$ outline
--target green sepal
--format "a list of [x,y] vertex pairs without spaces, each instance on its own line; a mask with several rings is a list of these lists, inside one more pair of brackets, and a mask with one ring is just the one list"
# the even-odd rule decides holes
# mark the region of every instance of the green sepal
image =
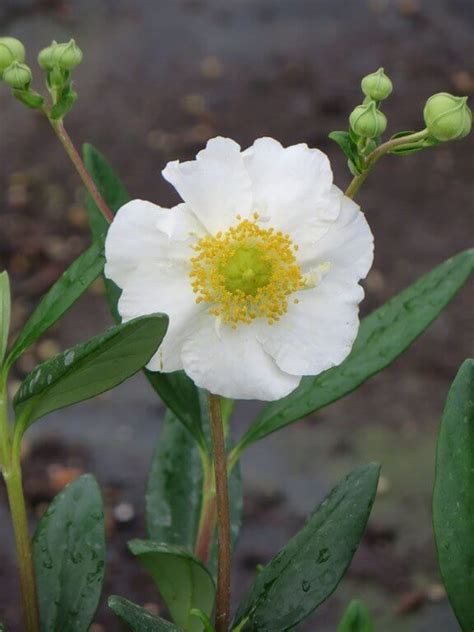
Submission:
[[108,601],[109,608],[134,632],[183,632],[182,630],[171,623],[161,618],[154,616],[144,608],[137,605],[124,598],[116,596],[111,596]]
[[191,610],[196,609],[202,610],[207,616],[211,616],[213,610],[215,591],[214,581],[206,567],[192,555],[182,548],[150,541],[136,539],[129,542],[129,548],[152,577],[175,623],[188,632],[202,632],[203,628],[201,621],[191,614]]
[[77,92],[73,90],[71,86],[67,85],[61,92],[56,103],[52,106],[51,110],[50,115],[53,120],[63,119],[66,115],[72,108],[77,100],[78,96]]
[[377,489],[380,465],[370,464],[356,469],[337,485],[312,514],[305,525],[257,576],[247,596],[238,608],[233,625],[243,632],[286,632],[306,618],[333,593],[349,566],[365,530]]
[[100,599],[105,569],[105,533],[103,505],[99,488],[93,476],[84,474],[57,495],[38,523],[33,540],[32,550],[37,580],[41,626],[44,631],[57,631],[76,630],[80,632],[86,632],[91,624]]
[[449,600],[463,632],[471,632],[474,628],[474,602],[473,597],[474,575],[474,385],[474,360],[468,359],[462,365],[450,389],[445,407],[439,432],[436,459],[436,470],[433,499],[433,521],[435,538],[441,575]]

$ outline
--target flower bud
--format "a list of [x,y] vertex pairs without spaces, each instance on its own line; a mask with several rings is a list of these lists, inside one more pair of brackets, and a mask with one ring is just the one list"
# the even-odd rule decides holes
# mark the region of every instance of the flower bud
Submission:
[[75,43],[74,39],[71,39],[68,43],[62,44],[57,44],[54,49],[53,58],[54,63],[64,70],[72,70],[81,63],[83,56],[81,49]]
[[32,80],[32,74],[30,68],[25,64],[15,61],[10,66],[3,71],[3,75],[2,77],[6,84],[10,86],[12,89],[21,90],[27,90]]
[[391,80],[384,72],[384,68],[379,68],[377,71],[366,76],[362,79],[361,84],[362,92],[368,97],[376,101],[381,101],[389,97],[393,90],[393,85]]
[[53,40],[52,44],[49,47],[42,49],[38,55],[38,63],[41,68],[45,70],[52,70],[55,64],[54,60],[54,56],[55,50],[58,45],[56,41]]
[[427,101],[424,108],[424,117],[425,123],[430,135],[438,141],[446,141],[460,139],[468,135],[471,130],[472,124],[472,113],[467,104],[467,97],[459,97],[446,93],[439,93],[430,97]]
[[2,72],[15,61],[23,62],[25,58],[25,49],[22,43],[17,39],[10,37],[0,37],[0,77]]
[[373,138],[381,135],[385,131],[387,124],[387,120],[385,116],[381,111],[377,109],[375,102],[373,101],[364,105],[357,106],[350,115],[349,120],[351,127],[355,133],[362,137],[369,138]]

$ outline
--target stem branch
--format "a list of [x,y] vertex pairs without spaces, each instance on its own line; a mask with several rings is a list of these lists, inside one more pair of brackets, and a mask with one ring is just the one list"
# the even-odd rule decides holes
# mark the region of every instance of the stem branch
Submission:
[[83,183],[107,222],[111,223],[113,219],[113,215],[96,186],[92,178],[89,174],[80,156],[66,130],[62,121],[53,119],[49,115],[48,111],[44,111],[51,125],[62,145],[77,171]]
[[216,603],[216,632],[227,632],[230,621],[230,578],[231,542],[229,499],[227,473],[227,459],[219,396],[209,394],[209,411],[214,458],[217,508],[218,554],[218,569]]
[[406,145],[412,145],[425,139],[428,135],[428,130],[426,129],[421,130],[421,131],[390,140],[380,145],[373,151],[367,157],[364,170],[361,174],[354,177],[345,193],[346,196],[352,198],[356,195],[362,185],[370,173],[373,167],[382,156],[396,148]]

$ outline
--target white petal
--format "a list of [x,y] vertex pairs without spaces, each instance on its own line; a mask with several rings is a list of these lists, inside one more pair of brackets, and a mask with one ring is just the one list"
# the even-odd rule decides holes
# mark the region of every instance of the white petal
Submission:
[[167,372],[174,371],[182,368],[181,357],[181,350],[186,330],[204,307],[195,303],[195,297],[190,284],[188,274],[189,269],[187,265],[179,262],[170,265],[159,264],[151,265],[147,263],[138,267],[125,286],[118,304],[118,310],[124,322],[139,316],[158,312],[165,313],[169,316],[169,325],[166,335],[157,352],[149,362],[148,367],[152,370]]
[[349,285],[360,280],[366,276],[373,262],[373,236],[364,215],[357,204],[347,197],[338,189],[334,187],[340,198],[341,208],[338,218],[331,225],[328,231],[315,244],[310,257],[306,256],[305,261],[298,257],[299,264],[304,264],[304,270],[326,263],[330,263],[330,270],[327,277],[334,281],[338,280],[342,285]]
[[264,217],[268,216],[269,223],[276,228],[286,231],[308,221],[333,219],[337,216],[338,210],[331,201],[331,189],[333,178],[329,161],[326,155],[317,149],[311,149],[304,143],[285,148],[278,142],[270,138],[259,138],[253,145],[243,152],[243,157],[251,179],[256,210]]
[[[325,370],[341,363],[350,352],[358,330],[358,305],[365,294],[357,282],[367,274],[373,259],[373,236],[363,214],[359,211],[359,207],[339,191],[341,202],[340,214],[328,231],[315,245],[314,256],[303,269],[309,271],[325,268],[325,274],[321,275],[315,288],[301,291],[290,299],[288,311],[279,321],[270,327],[260,324],[259,339],[283,371],[297,375],[316,375]],[[300,301],[297,305],[292,301],[295,296]]]
[[206,228],[212,233],[228,229],[230,225],[237,223],[236,216],[248,217],[252,209],[251,183],[244,164],[239,145],[230,139],[219,137],[209,140],[205,149],[198,153],[196,160],[182,163],[178,161],[170,162],[163,171],[163,175],[175,188]]
[[276,400],[288,394],[298,386],[300,378],[286,374],[278,368],[273,360],[262,348],[255,336],[255,328],[251,325],[240,325],[234,330],[226,325],[216,328],[215,319],[207,313],[202,313],[196,320],[193,330],[188,336],[182,347],[182,358],[185,371],[197,385],[219,395],[236,399]]
[[296,293],[299,300],[297,305],[291,302],[287,313],[276,323],[270,326],[261,322],[259,338],[265,349],[275,360],[278,366],[285,372],[296,375],[316,375],[333,366],[340,364],[349,354],[358,331],[358,303],[363,299],[363,289],[355,283],[350,291],[342,293],[332,286],[324,279],[318,287]]
[[157,218],[162,210],[159,206],[143,200],[132,200],[119,209],[108,231],[105,244],[105,254],[106,258],[105,275],[113,280],[119,287],[123,287],[130,275],[144,259],[152,259],[158,249],[161,237],[157,225]]

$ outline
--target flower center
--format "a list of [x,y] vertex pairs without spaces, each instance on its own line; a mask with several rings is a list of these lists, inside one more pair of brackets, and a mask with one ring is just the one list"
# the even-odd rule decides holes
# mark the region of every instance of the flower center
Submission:
[[288,297],[306,285],[294,254],[298,248],[287,235],[276,231],[272,228],[262,229],[254,222],[244,219],[236,226],[212,236],[206,236],[199,241],[194,248],[196,254],[191,260],[190,276],[193,290],[196,295],[196,303],[205,302],[211,304],[210,312],[235,328],[238,323],[250,323],[256,318],[266,318],[271,325],[286,312],[288,307]]

